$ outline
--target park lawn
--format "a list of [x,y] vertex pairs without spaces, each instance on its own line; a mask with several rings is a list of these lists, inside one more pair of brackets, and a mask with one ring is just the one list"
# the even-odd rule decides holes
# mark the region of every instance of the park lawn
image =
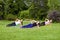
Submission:
[[[1,20],[0,23],[0,40],[60,40],[60,23],[53,23],[49,25],[43,26],[42,26],[39,28],[33,27],[35,28],[22,28],[24,29],[20,28],[20,26],[19,25],[14,27],[15,26],[11,27],[7,27],[5,26],[13,21],[11,21]],[[24,25],[29,23],[29,21],[24,21]]]

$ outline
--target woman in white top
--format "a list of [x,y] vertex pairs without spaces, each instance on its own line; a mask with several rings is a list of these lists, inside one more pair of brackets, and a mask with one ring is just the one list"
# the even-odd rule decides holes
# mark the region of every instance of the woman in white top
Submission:
[[15,26],[19,24],[22,24],[22,20],[17,19],[12,23],[7,25],[8,27],[13,26]]

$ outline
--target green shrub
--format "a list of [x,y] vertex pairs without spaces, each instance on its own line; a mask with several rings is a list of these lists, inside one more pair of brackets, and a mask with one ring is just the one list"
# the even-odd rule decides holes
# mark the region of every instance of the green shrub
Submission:
[[0,20],[3,19],[3,15],[2,17],[3,13],[4,12],[0,12]]
[[17,18],[22,19],[29,19],[29,10],[27,10],[19,12],[19,17]]
[[0,16],[3,15],[3,12],[0,12]]
[[14,20],[18,17],[17,16],[12,14],[8,14],[7,16],[6,14],[6,19],[9,20]]

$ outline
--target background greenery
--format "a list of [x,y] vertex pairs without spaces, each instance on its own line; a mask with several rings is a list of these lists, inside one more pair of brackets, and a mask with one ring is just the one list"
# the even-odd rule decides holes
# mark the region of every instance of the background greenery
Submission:
[[[32,19],[43,20],[48,17],[47,16],[50,12],[48,11],[54,11],[55,10],[60,11],[60,0],[0,0],[0,19],[4,19],[7,20],[5,19],[9,20],[13,20],[17,18],[22,19]],[[59,19],[60,21],[60,17],[59,15]]]

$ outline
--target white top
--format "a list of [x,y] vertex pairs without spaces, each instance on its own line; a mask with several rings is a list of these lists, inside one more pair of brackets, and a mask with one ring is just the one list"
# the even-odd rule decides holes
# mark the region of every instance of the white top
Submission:
[[45,21],[45,25],[50,24],[49,20],[47,21]]
[[15,21],[15,23],[16,25],[21,24],[21,21],[19,20],[17,21]]

